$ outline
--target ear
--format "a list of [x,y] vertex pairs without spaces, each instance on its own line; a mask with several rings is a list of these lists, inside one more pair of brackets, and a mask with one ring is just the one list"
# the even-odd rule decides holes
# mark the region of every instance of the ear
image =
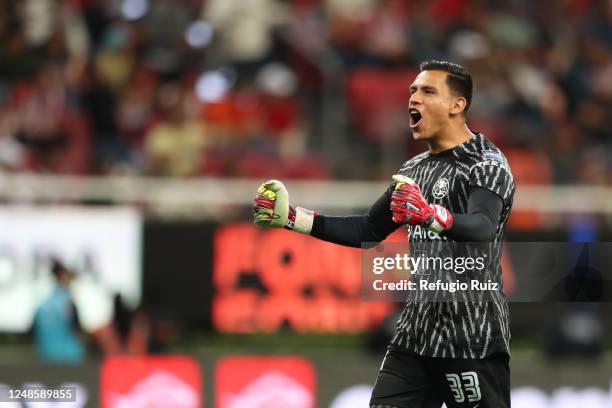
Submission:
[[453,101],[451,106],[450,113],[455,115],[464,113],[465,110],[467,105],[467,100],[463,97],[455,97]]

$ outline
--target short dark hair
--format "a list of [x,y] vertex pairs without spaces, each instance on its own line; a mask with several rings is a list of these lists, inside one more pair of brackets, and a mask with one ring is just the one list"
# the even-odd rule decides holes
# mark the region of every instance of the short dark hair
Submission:
[[51,265],[50,266],[51,272],[54,276],[55,278],[59,278],[61,274],[67,273],[69,274],[71,273],[64,263],[57,258],[52,258],[50,261]]
[[464,114],[468,111],[472,101],[473,85],[471,74],[462,66],[458,64],[446,61],[430,60],[420,64],[420,71],[436,70],[443,71],[447,73],[446,83],[453,94],[464,97],[467,101]]

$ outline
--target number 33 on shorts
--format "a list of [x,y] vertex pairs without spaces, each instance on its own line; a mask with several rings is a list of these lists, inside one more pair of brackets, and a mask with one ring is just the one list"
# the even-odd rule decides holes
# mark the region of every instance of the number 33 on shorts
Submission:
[[449,384],[451,392],[455,402],[460,403],[465,401],[476,402],[481,400],[481,392],[477,373],[473,371],[468,371],[457,374],[446,374],[446,378]]

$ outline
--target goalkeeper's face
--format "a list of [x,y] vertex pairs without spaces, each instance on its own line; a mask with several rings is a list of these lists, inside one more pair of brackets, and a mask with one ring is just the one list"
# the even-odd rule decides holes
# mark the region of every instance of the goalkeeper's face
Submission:
[[413,132],[413,136],[415,140],[428,140],[434,138],[448,127],[454,114],[453,109],[456,98],[451,92],[446,81],[447,72],[442,71],[429,70],[420,72],[411,86],[411,95],[409,103],[410,126]]

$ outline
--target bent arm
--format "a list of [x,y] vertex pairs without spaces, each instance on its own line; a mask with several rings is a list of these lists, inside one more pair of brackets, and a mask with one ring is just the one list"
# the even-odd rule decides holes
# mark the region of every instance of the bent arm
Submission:
[[393,223],[390,207],[391,197],[393,190],[392,185],[378,199],[366,213],[362,215],[352,216],[341,216],[343,217],[318,215],[315,216],[311,235],[321,240],[347,246],[360,248],[363,243],[377,243],[382,241],[402,224]]
[[483,188],[475,188],[468,197],[468,209],[467,214],[454,214],[454,225],[442,234],[455,241],[472,242],[487,242],[492,240],[495,236],[499,219],[503,205],[502,198],[493,192]]

